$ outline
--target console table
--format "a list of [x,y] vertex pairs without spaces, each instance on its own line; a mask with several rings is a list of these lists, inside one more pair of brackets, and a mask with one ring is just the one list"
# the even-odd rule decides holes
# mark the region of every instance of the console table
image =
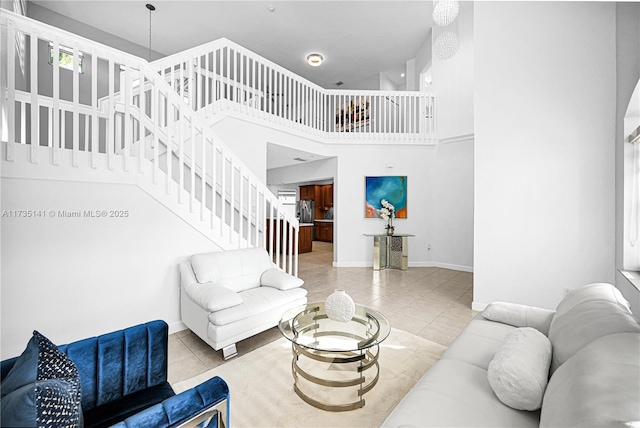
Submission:
[[373,270],[390,269],[408,270],[408,238],[416,235],[408,234],[396,234],[392,235],[382,234],[364,234],[374,238],[373,241],[374,246],[373,251]]

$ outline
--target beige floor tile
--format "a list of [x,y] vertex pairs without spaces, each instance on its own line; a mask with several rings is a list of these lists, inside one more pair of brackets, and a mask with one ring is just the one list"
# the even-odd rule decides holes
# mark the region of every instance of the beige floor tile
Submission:
[[[333,256],[333,244],[313,241],[313,252],[301,254],[299,258],[299,275],[305,282],[304,287],[308,292],[308,301],[323,301],[336,289],[346,289],[356,302],[377,309],[389,319],[392,327],[415,334],[443,345],[448,346],[475,314],[471,309],[473,274],[440,268],[411,268],[407,271],[393,270],[375,271],[371,268],[336,268],[332,266]],[[169,335],[169,381],[173,383],[190,378],[225,363],[222,357],[222,351],[216,351],[188,329]],[[238,355],[243,355],[282,337],[276,327],[237,343]]]
[[392,327],[395,328],[406,331],[413,334],[418,334],[418,332],[425,328],[428,324],[427,322],[418,320],[418,319],[410,317],[400,313],[386,313],[381,311],[389,321]]
[[168,378],[169,383],[174,383],[191,378],[208,370],[207,368],[197,356],[195,354],[183,360],[176,364],[172,364],[169,369]]
[[375,308],[384,313],[402,313],[408,305],[408,303],[397,301],[392,300],[392,297],[386,296],[375,300],[370,303],[371,306]]
[[477,316],[478,312],[474,311],[470,308],[466,306],[459,304],[455,303],[447,308],[444,312],[449,315],[470,321]]
[[184,343],[193,353],[197,353],[204,352],[211,348],[210,346],[196,335],[192,333],[191,335],[187,335],[182,337],[181,339]]
[[431,325],[432,324],[454,330],[461,331],[468,324],[471,319],[467,317],[461,318],[453,314],[448,313],[445,311],[432,321]]
[[192,356],[193,352],[185,345],[176,333],[169,336],[168,341],[168,359],[169,365],[176,363],[178,363],[183,360]]
[[409,317],[413,318],[429,323],[439,316],[443,313],[444,309],[440,310],[429,307],[423,307],[408,305],[402,310],[402,314]]
[[421,337],[443,345],[448,347],[459,334],[459,330],[449,328],[437,325],[432,323],[415,334]]

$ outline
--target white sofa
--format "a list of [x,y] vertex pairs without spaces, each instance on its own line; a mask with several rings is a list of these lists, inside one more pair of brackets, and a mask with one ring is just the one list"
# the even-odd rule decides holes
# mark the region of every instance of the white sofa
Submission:
[[245,249],[198,254],[191,256],[190,261],[179,264],[181,276],[181,320],[187,327],[216,350],[223,349],[224,359],[230,358],[237,354],[235,344],[239,341],[276,326],[283,313],[290,308],[306,304],[307,290],[301,288],[303,281],[275,267],[265,249],[261,248]]
[[[492,303],[469,324],[443,354],[439,360],[401,401],[384,422],[383,427],[620,427],[640,426],[640,325],[631,312],[628,303],[613,285],[599,283],[579,287],[564,298],[555,311],[527,306],[504,303]],[[504,392],[496,384],[495,372],[501,369],[506,349],[505,337],[514,331],[531,333],[550,343],[546,372],[543,365],[536,369],[527,362],[531,349],[527,348],[513,366],[511,375],[526,379],[535,371],[543,372],[548,384],[540,383],[533,388],[538,391],[541,408],[537,410],[522,410],[506,406]],[[514,396],[526,390],[516,377]],[[522,327],[533,327],[536,332]],[[519,352],[512,347],[509,351]]]

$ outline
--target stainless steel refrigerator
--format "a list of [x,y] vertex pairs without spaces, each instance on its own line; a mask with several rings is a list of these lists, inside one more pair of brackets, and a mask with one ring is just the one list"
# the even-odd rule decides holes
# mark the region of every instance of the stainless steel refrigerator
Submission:
[[311,200],[302,200],[298,202],[298,214],[300,223],[313,223],[315,215],[315,202]]

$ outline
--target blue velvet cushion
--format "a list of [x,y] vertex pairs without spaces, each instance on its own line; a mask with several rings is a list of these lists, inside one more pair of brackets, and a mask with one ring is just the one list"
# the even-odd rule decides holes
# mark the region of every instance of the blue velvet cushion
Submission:
[[[114,428],[126,428],[149,427],[159,428],[176,427],[207,411],[218,404],[226,400],[226,412],[227,418],[223,421],[225,426],[230,426],[229,411],[229,388],[224,380],[217,376],[179,394],[164,400],[163,402],[131,416],[114,426]],[[217,428],[217,421],[215,417],[206,428]]]
[[[164,383],[125,396],[110,402],[84,412],[85,426],[95,428],[109,427],[135,414],[175,395],[175,394],[169,383]],[[156,425],[147,425],[155,427]]]
[[[3,426],[28,426],[49,427],[78,426],[82,418],[82,412],[80,408],[81,394],[81,385],[78,371],[74,363],[52,343],[38,332],[34,331],[33,335],[26,348],[2,382],[0,387],[2,396],[1,418]],[[31,421],[25,425],[19,425],[25,420]]]

